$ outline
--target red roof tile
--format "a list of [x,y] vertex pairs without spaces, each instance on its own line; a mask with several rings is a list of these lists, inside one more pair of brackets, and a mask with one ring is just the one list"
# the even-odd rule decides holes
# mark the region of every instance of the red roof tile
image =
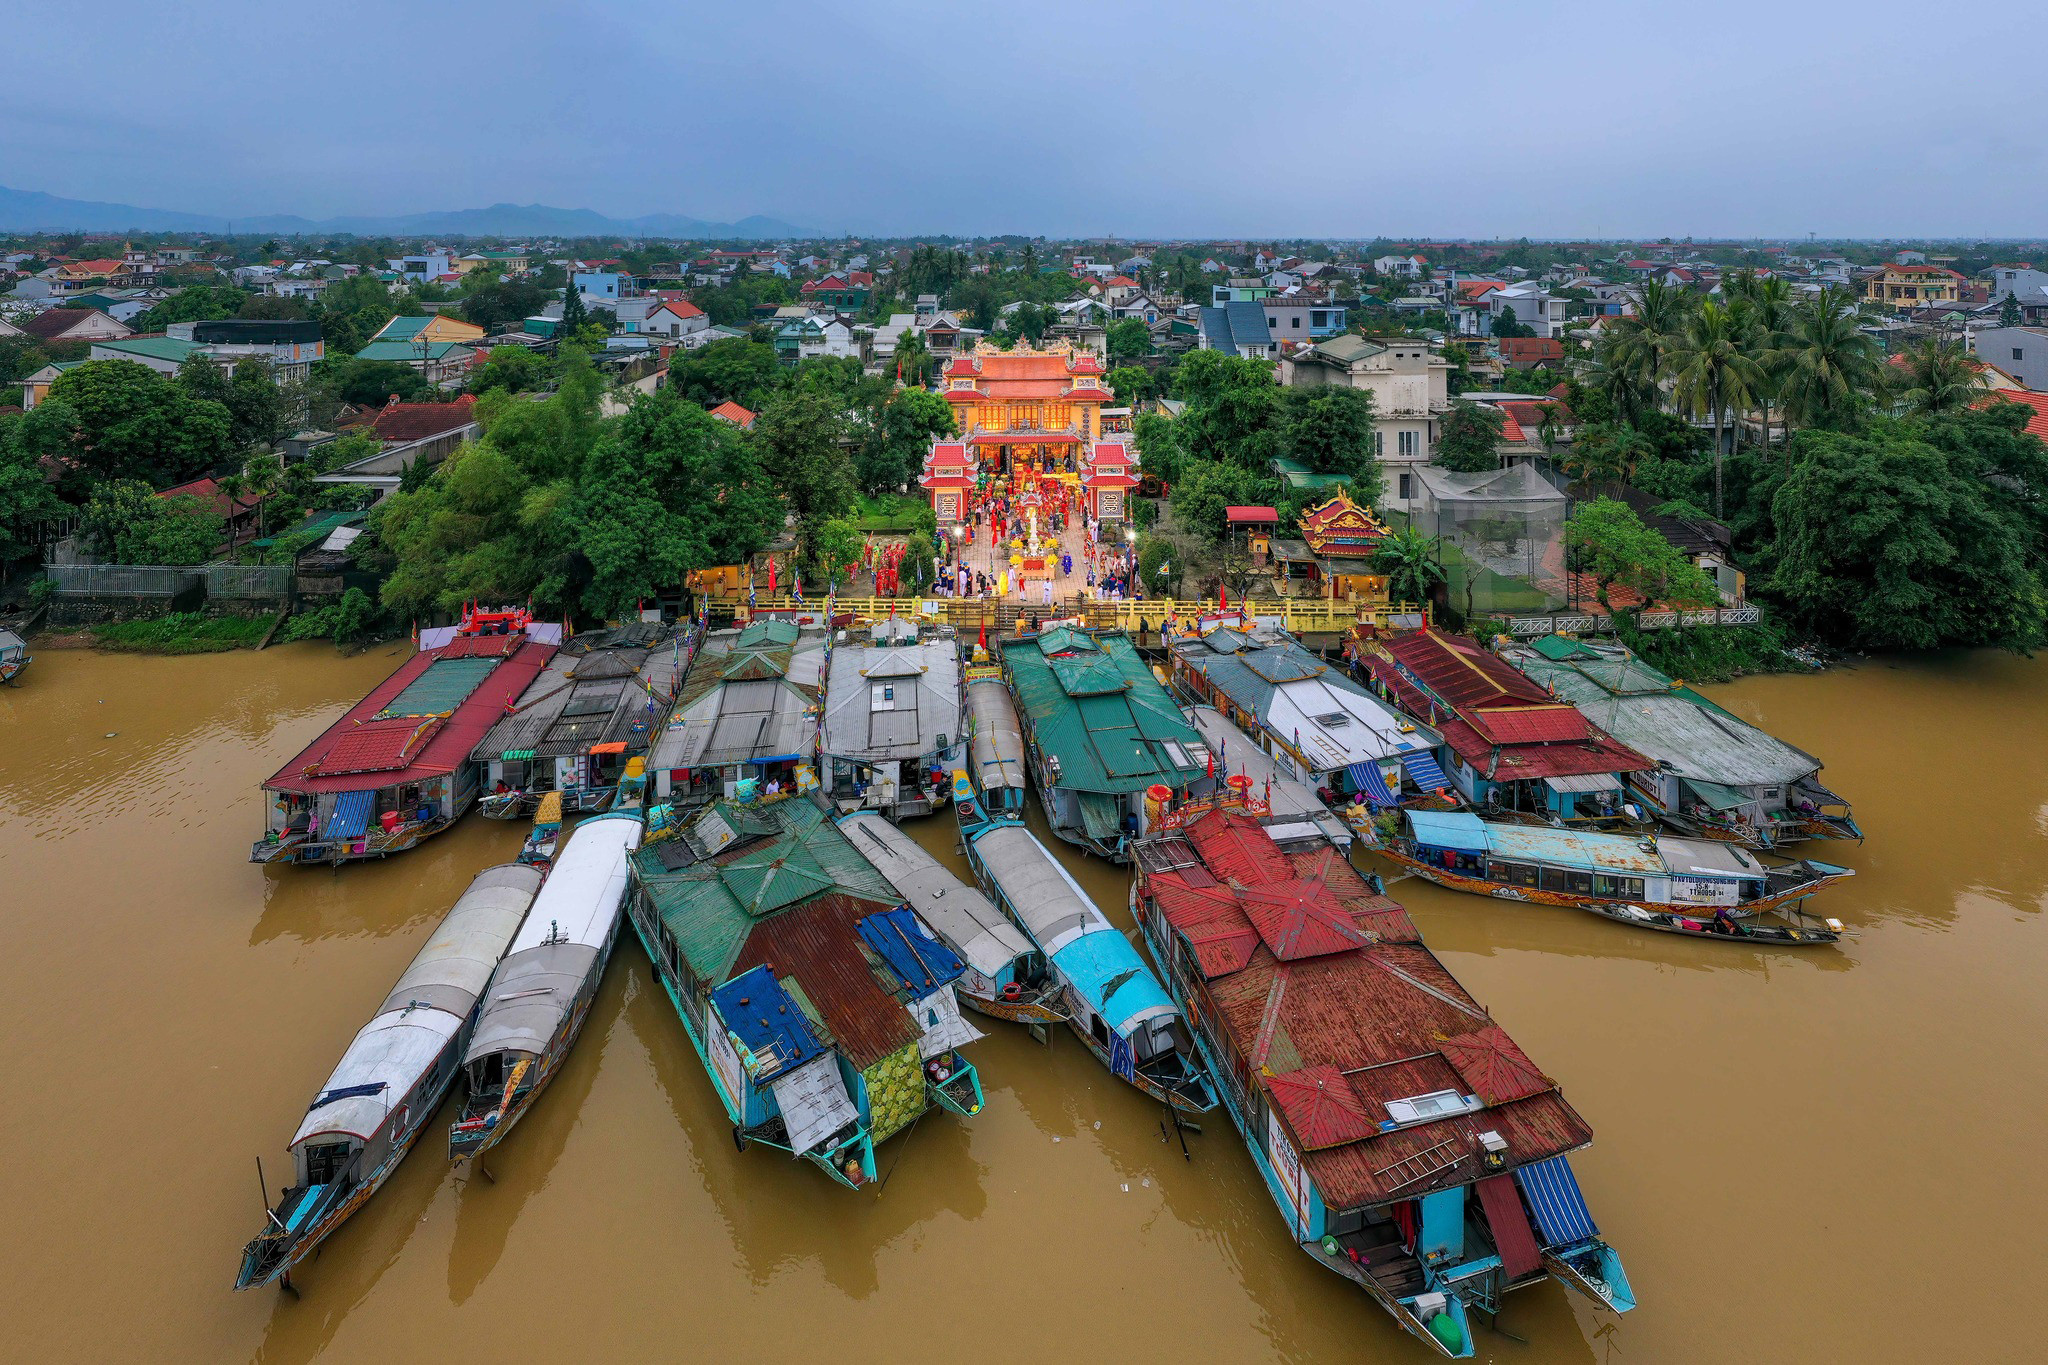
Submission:
[[1269,1097],[1280,1110],[1304,1151],[1321,1150],[1357,1141],[1377,1133],[1379,1126],[1341,1072],[1331,1065],[1315,1065],[1269,1077],[1264,1084]]
[[404,403],[393,395],[384,407],[341,424],[344,430],[368,428],[382,442],[394,444],[422,440],[455,431],[475,421],[473,395],[464,395],[451,402]]
[[1485,738],[1496,744],[1506,745],[1584,741],[1594,734],[1591,724],[1575,706],[1561,703],[1527,708],[1495,708],[1475,710],[1465,719]]
[[339,735],[321,760],[321,770],[326,776],[389,771],[404,768],[445,721],[442,716],[425,717],[401,717],[364,721]]
[[752,428],[757,416],[754,412],[731,400],[726,400],[710,410],[710,415],[735,424],[744,429]]
[[1470,1090],[1489,1105],[1531,1096],[1553,1088],[1553,1084],[1500,1027],[1492,1025],[1443,1041],[1438,1048]]
[[1994,403],[2009,402],[2021,404],[2031,409],[2026,429],[2040,439],[2048,442],[2048,394],[2029,390],[2002,390],[1977,399],[1973,406],[1982,408]]

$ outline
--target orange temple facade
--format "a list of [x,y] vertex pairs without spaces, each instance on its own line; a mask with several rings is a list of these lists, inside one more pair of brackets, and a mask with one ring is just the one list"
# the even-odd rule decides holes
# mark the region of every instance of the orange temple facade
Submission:
[[955,411],[960,435],[933,443],[920,479],[942,527],[967,518],[975,491],[1018,491],[1045,482],[1063,483],[1077,491],[1079,504],[1101,521],[1121,521],[1127,517],[1129,494],[1138,483],[1136,450],[1124,440],[1103,441],[1102,410],[1115,400],[1103,381],[1104,365],[1095,355],[1060,342],[1005,351],[985,342],[950,361],[943,374],[941,395]]

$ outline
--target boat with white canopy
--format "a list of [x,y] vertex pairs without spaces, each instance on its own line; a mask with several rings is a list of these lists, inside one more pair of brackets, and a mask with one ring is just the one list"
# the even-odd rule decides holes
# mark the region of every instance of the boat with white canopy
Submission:
[[1025,742],[1015,703],[998,667],[970,667],[964,675],[968,732],[968,771],[991,819],[1023,819],[1027,785]]
[[533,903],[543,877],[532,867],[508,863],[480,871],[352,1043],[304,1115],[290,1143],[295,1176],[274,1208],[267,1209],[265,1229],[245,1246],[235,1288],[246,1289],[281,1278],[371,1196],[392,1173],[447,1094],[475,1022],[482,993]]
[[586,1019],[617,938],[630,885],[628,856],[638,845],[642,829],[638,813],[619,812],[587,819],[573,828],[517,937],[489,983],[464,1060],[469,1095],[450,1133],[450,1159],[478,1158],[502,1141],[565,1062]]
[[1061,987],[1051,978],[1044,955],[979,889],[960,880],[899,827],[873,812],[859,812],[842,817],[838,823],[854,847],[892,884],[925,925],[929,926],[965,964],[966,971],[952,984],[962,1003],[984,1015],[1026,1023],[1062,1022],[1068,1017],[1060,1005]]

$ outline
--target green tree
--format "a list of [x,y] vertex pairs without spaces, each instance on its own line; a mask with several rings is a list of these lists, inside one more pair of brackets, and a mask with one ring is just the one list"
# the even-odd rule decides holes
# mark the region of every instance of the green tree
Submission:
[[250,291],[227,285],[192,285],[181,289],[137,315],[132,325],[137,332],[147,333],[162,332],[173,322],[224,320],[237,317],[244,306],[256,296]]
[[1614,486],[1633,479],[1638,466],[1651,452],[1649,440],[1639,428],[1627,423],[1603,422],[1581,426],[1571,447],[1558,461],[1559,467],[1572,478],[1593,487]]
[[929,350],[922,333],[906,329],[897,339],[893,355],[897,383],[912,387],[927,385],[937,370],[936,359]]
[[1428,535],[1412,525],[1404,525],[1392,531],[1382,539],[1372,558],[1374,568],[1387,577],[1389,598],[1392,602],[1419,605],[1430,601],[1437,586],[1445,581],[1445,572],[1441,564],[1442,546],[1438,538]]
[[910,388],[897,391],[870,420],[856,458],[856,473],[861,490],[873,494],[885,493],[909,482],[922,467],[923,458],[935,440],[953,436],[958,432],[953,407],[937,394],[923,389]]
[[2001,302],[1999,316],[1999,324],[2003,327],[2012,327],[2021,325],[2023,321],[2022,310],[2014,293],[2008,293]]
[[1878,418],[1856,433],[1807,430],[1795,436],[1791,468],[1771,498],[1775,566],[1765,587],[1796,626],[1859,650],[1983,645],[2031,651],[2043,641],[2044,618],[2039,507],[2048,490],[2040,451],[2028,453],[2016,438],[2026,413],[2015,405],[1993,404],[1992,410],[1924,424]]
[[1286,390],[1284,447],[1285,455],[1317,473],[1344,476],[1354,498],[1368,504],[1378,502],[1384,493],[1384,473],[1373,451],[1374,420],[1373,395],[1369,389],[1326,385]]
[[1715,515],[1720,516],[1726,507],[1723,492],[1725,451],[1723,439],[1724,420],[1731,412],[1738,417],[1764,387],[1764,375],[1759,363],[1744,352],[1737,322],[1728,306],[1710,299],[1688,314],[1681,333],[1668,355],[1674,397],[1684,409],[1712,419]]
[[487,335],[517,327],[525,318],[540,314],[547,301],[547,295],[540,287],[523,279],[501,280],[494,272],[478,268],[463,279],[461,313],[465,320],[484,328]]
[[246,357],[236,362],[229,380],[225,402],[231,419],[233,439],[238,448],[269,447],[288,433],[290,426],[287,402],[268,364],[255,357]]
[[1432,462],[1444,468],[1459,472],[1481,472],[1500,468],[1498,447],[1504,428],[1505,415],[1500,409],[1460,400],[1441,419],[1438,438]]
[[365,360],[351,357],[336,364],[332,362],[319,378],[319,383],[330,391],[337,401],[360,407],[381,407],[393,396],[404,402],[424,401],[434,396],[435,389],[415,368],[402,362]]
[[1533,337],[1535,332],[1533,327],[1520,323],[1512,306],[1503,306],[1500,315],[1493,319],[1491,326],[1491,334],[1497,338],[1510,338]]
[[1987,390],[1983,368],[1959,343],[1930,338],[1908,349],[1904,357],[1903,385],[1898,395],[1908,414],[1925,417],[1939,416],[1967,408]]
[[683,399],[709,408],[725,401],[734,401],[758,413],[779,383],[778,367],[773,347],[740,338],[725,338],[671,359],[669,383]]
[[125,360],[88,361],[58,376],[43,401],[52,407],[43,424],[63,426],[62,445],[73,465],[63,479],[67,497],[82,502],[96,479],[137,479],[155,488],[183,482],[212,466],[234,450],[231,415],[221,402],[191,398],[177,383],[137,363]]
[[1634,590],[1645,603],[1670,602],[1693,607],[1711,606],[1720,599],[1714,583],[1658,532],[1644,524],[1629,505],[1603,496],[1580,506],[1566,522],[1565,539],[1570,566],[1594,579],[1599,603],[1608,607],[1612,589],[1619,585]]
[[1111,361],[1120,361],[1148,356],[1153,351],[1149,326],[1141,318],[1123,318],[1110,323],[1106,330],[1106,347]]
[[81,513],[80,530],[95,552],[114,562],[128,564],[186,566],[206,563],[225,539],[225,521],[210,500],[196,496],[156,497],[146,483],[131,479],[114,479],[99,485]]
[[1281,450],[1280,392],[1274,385],[1271,361],[1230,356],[1211,350],[1200,350],[1190,353],[1175,370],[1175,385],[1189,406],[1176,423],[1181,445],[1190,459],[1223,461],[1263,474]]
[[471,372],[468,383],[469,391],[480,394],[493,389],[500,389],[514,393],[523,392],[540,386],[546,378],[546,362],[529,347],[517,344],[508,344],[491,348],[483,364]]
[[799,539],[807,548],[825,522],[846,516],[855,502],[857,487],[851,460],[840,442],[845,430],[845,416],[826,394],[797,392],[779,396],[765,407],[751,434],[759,444],[764,466],[796,519]]
[[1110,370],[1105,378],[1107,384],[1114,394],[1118,406],[1134,409],[1150,388],[1150,377],[1142,367],[1124,365]]
[[22,414],[0,414],[0,567],[25,557],[34,550],[44,525],[65,514],[66,508],[43,474],[40,452],[30,436],[33,427]]
[[688,572],[713,565],[740,562],[764,544],[780,516],[781,506],[746,435],[669,391],[658,391],[606,426],[592,449],[567,517],[578,549],[589,562],[592,575],[581,596],[585,610],[612,619],[626,616],[635,604],[680,586]]
[[[823,591],[825,586],[847,576],[848,566],[858,563],[865,538],[853,519],[833,518],[819,524],[809,543],[809,561],[815,595]],[[925,569],[929,571],[929,551],[927,551]]]
[[1144,473],[1169,486],[1176,481],[1183,464],[1184,456],[1175,420],[1159,413],[1144,413],[1135,417],[1133,424],[1134,437]]
[[1865,405],[1865,396],[1876,388],[1881,378],[1881,357],[1876,342],[1860,329],[1861,316],[1845,291],[1829,289],[1794,311],[1779,347],[1766,360],[1777,373],[1780,402],[1790,423],[1841,430],[1854,423]]
[[590,320],[590,312],[584,303],[580,291],[572,285],[564,289],[563,310],[556,334],[562,338],[577,339]]
[[1213,546],[1222,544],[1229,534],[1225,508],[1232,505],[1258,505],[1271,487],[1247,469],[1227,463],[1204,463],[1189,467],[1173,485],[1170,500],[1176,522],[1180,528]]

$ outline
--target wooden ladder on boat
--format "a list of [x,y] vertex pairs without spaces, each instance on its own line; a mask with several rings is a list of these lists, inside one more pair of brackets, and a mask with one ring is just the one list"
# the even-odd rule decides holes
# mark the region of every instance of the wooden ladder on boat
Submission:
[[1456,1139],[1446,1139],[1422,1151],[1396,1161],[1374,1172],[1375,1179],[1383,1179],[1390,1175],[1399,1175],[1399,1179],[1387,1187],[1390,1192],[1424,1180],[1459,1164],[1465,1156]]

